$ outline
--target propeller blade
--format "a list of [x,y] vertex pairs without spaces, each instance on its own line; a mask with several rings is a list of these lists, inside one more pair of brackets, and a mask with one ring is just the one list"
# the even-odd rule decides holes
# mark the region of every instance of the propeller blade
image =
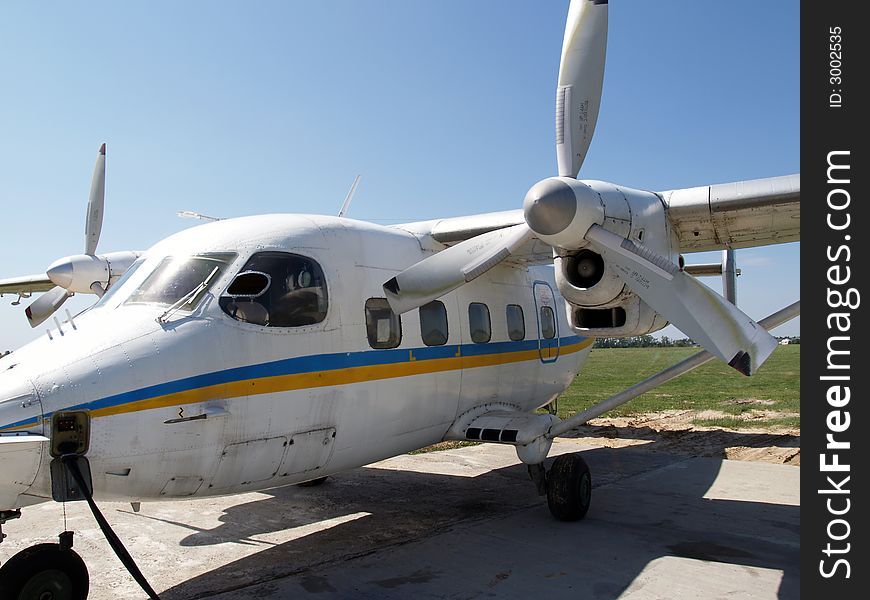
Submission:
[[535,236],[526,224],[520,224],[473,237],[426,258],[398,274],[383,286],[389,304],[395,314],[401,314],[419,307],[475,279],[501,262],[522,245]]
[[608,13],[607,0],[572,0],[569,8],[561,57],[556,98],[556,138],[558,174],[563,177],[577,177],[592,139],[599,111],[603,82],[607,39]]
[[593,225],[586,236],[616,268],[623,281],[647,304],[707,350],[745,375],[752,375],[777,347],[777,341],[759,325],[735,306],[663,257],[647,248],[606,230],[598,225]]
[[25,310],[26,316],[31,326],[35,328],[51,316],[73,294],[60,287],[54,287],[49,291],[42,295],[29,305]]
[[102,226],[105,192],[106,143],[102,143],[94,167],[86,217],[85,236],[85,254],[91,255],[95,253],[99,240]]

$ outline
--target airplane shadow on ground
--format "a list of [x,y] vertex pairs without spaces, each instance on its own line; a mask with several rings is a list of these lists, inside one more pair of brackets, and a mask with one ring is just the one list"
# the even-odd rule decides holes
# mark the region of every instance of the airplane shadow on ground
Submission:
[[[540,509],[529,513],[534,525],[551,529],[559,539],[560,552],[575,556],[587,594],[572,597],[617,598],[652,561],[667,555],[738,565],[780,570],[783,574],[777,596],[782,599],[799,597],[799,506],[747,501],[708,499],[704,497],[719,474],[726,447],[766,445],[793,446],[788,436],[715,431],[715,440],[701,459],[655,450],[661,439],[657,431],[638,428],[632,437],[658,440],[640,447],[594,448],[581,452],[593,472],[593,506],[584,522],[561,524],[550,518],[544,498],[538,496],[522,464],[497,469],[475,477],[466,477],[366,467],[332,477],[324,485],[313,488],[286,487],[268,491],[270,497],[229,508],[221,518],[221,525],[211,530],[196,530],[180,542],[189,547],[231,542],[249,545],[254,537],[336,519],[334,526],[303,531],[301,536],[250,555],[188,580],[160,593],[165,600],[197,598],[297,575],[301,586],[310,592],[334,591],[317,571],[376,551],[401,546],[405,563],[414,561],[415,542],[486,520],[495,528],[504,526],[502,518],[535,506]],[[496,569],[486,548],[468,548],[468,561],[478,561],[480,570]],[[421,555],[421,567],[437,573],[440,567]],[[626,539],[625,547],[613,546],[613,540]],[[342,516],[361,514],[356,519],[341,521]],[[610,545],[595,541],[603,535]]]

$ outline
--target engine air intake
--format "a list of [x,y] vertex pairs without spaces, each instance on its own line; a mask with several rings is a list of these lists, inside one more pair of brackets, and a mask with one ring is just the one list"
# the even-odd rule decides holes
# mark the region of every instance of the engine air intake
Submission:
[[588,249],[586,249],[566,258],[565,274],[570,283],[576,287],[582,289],[588,289],[594,286],[601,280],[604,273],[605,265],[604,261],[601,255]]

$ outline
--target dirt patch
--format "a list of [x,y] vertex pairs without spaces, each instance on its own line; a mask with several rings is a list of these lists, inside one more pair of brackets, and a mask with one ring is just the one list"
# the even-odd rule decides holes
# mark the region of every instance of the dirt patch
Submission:
[[773,405],[777,402],[767,399],[745,398],[740,399],[724,400],[721,404],[730,405],[763,405],[768,406]]
[[[689,456],[703,456],[800,466],[800,429],[793,427],[778,426],[764,427],[764,421],[772,419],[779,419],[800,415],[785,412],[753,409],[740,414],[734,414],[711,410],[700,411],[684,410],[673,410],[620,417],[594,419],[571,435],[591,445],[609,447],[644,445],[651,451],[674,453]],[[694,423],[698,420],[712,420],[721,418],[728,419],[735,423],[745,422],[754,426],[728,428],[699,426]]]
[[[799,416],[799,413],[753,409],[737,414],[714,410],[671,410],[620,417],[593,419],[586,425],[564,436],[579,439],[592,446],[615,448],[631,446],[644,446],[651,451],[672,453],[688,456],[716,457],[733,460],[753,461],[800,466],[800,428],[766,424],[770,420]],[[447,441],[415,451],[411,454],[452,449],[479,444],[479,442]],[[723,418],[730,423],[746,423],[745,427],[715,427],[698,425],[695,421],[709,421]],[[747,403],[766,405],[767,401],[747,399]],[[743,402],[736,399],[733,403]]]
[[[731,421],[766,421],[796,417],[800,417],[799,413],[759,409],[752,409],[737,413],[732,413],[716,410],[709,409],[705,410],[669,410],[652,413],[642,413],[629,416],[619,417],[600,418],[591,420],[588,424],[596,426],[633,427],[649,427],[663,431],[709,430],[714,428],[696,425],[696,421],[706,421],[720,419],[725,419]],[[785,434],[800,436],[800,429],[796,427],[780,426],[773,424],[766,428],[756,429],[755,433],[765,430],[770,433]]]

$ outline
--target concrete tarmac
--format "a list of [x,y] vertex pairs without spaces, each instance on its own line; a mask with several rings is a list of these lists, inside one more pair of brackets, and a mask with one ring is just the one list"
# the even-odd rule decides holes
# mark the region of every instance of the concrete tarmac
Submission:
[[[580,450],[592,469],[594,489],[591,510],[583,522],[564,523],[553,520],[511,447],[484,445],[424,454],[403,456],[335,476],[319,487],[288,487],[230,497],[144,504],[137,515],[126,505],[105,502],[102,510],[163,600],[200,599],[229,600],[285,598],[340,599],[430,599],[515,598],[520,599],[799,598],[799,467],[681,456],[638,446],[621,448],[589,447],[576,440],[558,440],[550,456]],[[66,505],[68,527],[76,532],[75,548],[90,567],[92,600],[146,598],[108,548],[84,503]],[[0,547],[0,562],[29,545],[52,540],[63,528],[63,506],[51,503],[25,509],[22,518],[3,527],[9,537]]]

